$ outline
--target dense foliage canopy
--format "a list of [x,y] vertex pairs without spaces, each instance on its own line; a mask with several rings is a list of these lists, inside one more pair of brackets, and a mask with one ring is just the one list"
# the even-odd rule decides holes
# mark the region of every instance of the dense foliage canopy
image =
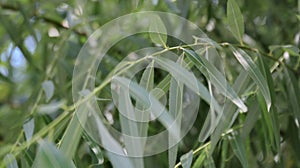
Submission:
[[[0,0],[0,167],[140,167],[244,167],[300,167],[300,51],[300,0],[119,0]],[[135,139],[131,137],[154,137],[165,131],[165,137],[160,139]],[[144,122],[135,122],[136,117]],[[98,55],[103,55],[101,62]]]

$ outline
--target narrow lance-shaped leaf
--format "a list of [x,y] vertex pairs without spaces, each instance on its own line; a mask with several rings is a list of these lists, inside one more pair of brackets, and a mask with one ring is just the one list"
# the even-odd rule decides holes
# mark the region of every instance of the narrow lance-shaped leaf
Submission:
[[192,164],[193,156],[193,151],[189,151],[189,152],[181,156],[180,159],[181,163],[183,168],[190,168]]
[[59,168],[75,168],[74,164],[72,163],[71,159],[69,159],[60,151],[56,148],[56,146],[50,143],[45,141],[41,141],[39,145],[38,151],[35,159],[33,167],[40,168],[38,167],[49,168],[54,168],[52,167]]
[[274,148],[275,145],[273,136],[275,134],[273,133],[274,131],[271,119],[271,117],[268,111],[267,110],[263,96],[262,97],[261,93],[258,93],[257,97],[260,107],[262,113],[262,117],[265,124],[264,124],[267,128],[268,141],[269,141]]
[[[224,106],[224,110],[222,114],[218,117],[217,121],[217,125],[214,131],[211,136],[210,154],[213,152],[223,132],[227,130],[231,125],[236,118],[235,115],[238,111],[235,109],[237,109],[231,101],[226,101]],[[234,83],[233,88],[238,94],[242,94],[246,89],[247,86],[248,88],[249,78],[248,73],[245,71],[243,69]]]
[[91,150],[94,154],[98,160],[98,163],[96,164],[101,164],[99,165],[103,164],[104,160],[104,158],[101,150],[97,142],[95,142],[84,130],[83,134],[83,138],[87,143],[89,146]]
[[221,112],[221,107],[220,109],[219,105],[216,100],[212,97],[207,89],[203,84],[199,82],[193,74],[178,64],[168,59],[160,57],[155,57],[154,59],[161,67],[169,72],[176,80],[181,82],[191,89],[193,91],[196,93],[208,103],[212,105],[213,105],[217,112]]
[[[184,50],[188,57],[192,60],[195,65],[206,77],[210,82],[228,98],[239,107],[242,111],[246,112],[247,111],[247,107],[246,106],[229,84],[223,75],[217,69],[217,68],[201,55],[199,55],[193,51],[191,50],[184,49]],[[210,52],[211,51],[206,49],[205,52],[208,56],[209,57]],[[205,70],[206,72],[203,71]],[[207,72],[208,74],[205,73]]]
[[248,168],[248,163],[247,159],[246,154],[245,144],[243,144],[242,139],[238,136],[240,135],[234,135],[231,137],[229,137],[232,148],[236,156],[237,156],[241,163],[243,167],[244,168]]
[[269,110],[268,110],[271,120],[272,127],[273,131],[273,134],[275,141],[273,148],[275,150],[280,154],[281,151],[280,146],[280,129],[278,116],[277,109],[275,106],[276,98],[275,94],[275,90],[273,82],[273,80],[270,69],[268,67],[264,61],[262,56],[258,53],[259,64],[261,71],[262,69],[263,74],[267,81],[268,87],[270,93],[271,101],[271,106]]
[[294,74],[286,69],[285,68],[286,85],[287,91],[289,98],[290,103],[293,110],[294,117],[300,122],[300,90],[298,85],[297,80]]
[[[177,123],[180,128],[181,126],[182,109],[183,95],[183,83],[178,81],[174,78],[171,79],[169,94],[169,111],[172,116],[172,117],[176,118],[177,117],[178,118],[178,122]],[[174,167],[174,166],[176,162],[177,153],[178,149],[178,145],[177,144],[174,146],[173,147],[169,146],[168,154],[169,162],[169,167]],[[171,135],[168,139],[169,140],[169,144],[173,144],[176,142]],[[184,62],[183,57],[179,57],[178,62],[179,63],[182,65]],[[178,136],[180,136],[180,132],[178,132]]]
[[232,33],[237,40],[242,44],[242,40],[244,32],[244,21],[243,16],[240,10],[238,4],[234,1],[236,0],[228,0],[227,5],[227,20],[229,28]]
[[193,165],[192,168],[197,168],[201,167],[204,163],[205,159],[205,154],[203,154],[201,153],[196,160]]
[[4,163],[6,164],[6,168],[18,168],[18,166],[15,156],[11,154],[7,154],[4,159]]
[[[144,137],[148,136],[147,135],[148,127],[148,122],[150,115],[149,107],[145,106],[141,101],[137,100],[136,101],[136,115],[138,120],[143,122],[136,123],[138,124],[139,134],[139,136]],[[146,91],[150,92],[153,88],[154,84],[154,62],[151,62],[144,71],[141,78],[140,82],[140,86],[146,89]],[[142,142],[143,146],[145,145],[145,142]]]
[[49,81],[46,81],[42,83],[42,87],[46,95],[46,101],[49,101],[53,95],[54,91],[54,85],[52,81],[48,80]]
[[259,87],[260,89],[261,90],[266,102],[268,111],[270,110],[271,104],[271,97],[267,81],[266,80],[259,69],[248,54],[244,51],[240,49],[236,49],[233,47],[231,47],[232,51],[236,58],[247,72],[248,72],[249,75]]
[[165,26],[163,22],[159,16],[153,16],[155,17],[151,17],[150,20],[151,21],[149,29],[150,36],[153,42],[157,44],[159,44],[165,47],[166,49],[167,35],[167,31]]
[[[141,145],[140,139],[134,138],[131,137],[139,137],[138,128],[137,122],[131,119],[135,119],[135,115],[133,106],[130,97],[128,88],[119,87],[119,93],[118,97],[119,99],[118,103],[119,115],[121,126],[122,133],[129,136],[124,136],[124,141],[126,150],[129,155],[140,156],[142,156],[143,152],[142,143]],[[143,167],[143,160],[140,158],[133,158],[133,163],[135,167]],[[131,116],[129,120],[128,116]]]
[[25,122],[23,126],[23,127],[25,134],[26,140],[27,142],[31,140],[34,130],[34,118],[31,118],[31,119]]
[[174,119],[169,113],[167,109],[152,95],[150,94],[143,88],[136,83],[129,80],[129,79],[122,77],[114,77],[112,82],[117,82],[115,83],[120,84],[120,86],[128,89],[129,87],[130,95],[132,96],[136,99],[138,99],[151,108],[150,109],[150,110],[153,115],[158,118],[158,119],[162,124],[165,128],[169,128],[171,135],[178,140],[180,138],[176,136],[180,128],[178,128],[177,124],[173,124],[175,120]]

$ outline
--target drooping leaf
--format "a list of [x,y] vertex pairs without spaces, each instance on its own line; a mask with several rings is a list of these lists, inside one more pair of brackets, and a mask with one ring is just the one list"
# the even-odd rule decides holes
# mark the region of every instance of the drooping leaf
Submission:
[[216,100],[212,97],[207,89],[203,84],[199,82],[193,74],[178,64],[168,59],[160,57],[155,57],[154,59],[161,67],[169,72],[176,80],[181,82],[187,86],[189,88],[196,93],[208,103],[212,105],[213,105],[216,110],[216,111],[220,112],[221,109],[220,108]]
[[271,104],[271,97],[269,89],[268,84],[262,73],[251,58],[246,52],[240,49],[236,49],[233,47],[231,47],[232,51],[236,58],[247,72],[248,72],[249,75],[259,87],[262,92],[263,96],[264,96],[268,111],[270,110]]
[[228,0],[227,5],[227,20],[229,28],[232,33],[237,40],[242,44],[244,31],[244,21],[243,16],[240,10],[238,4],[234,1],[236,0]]
[[64,102],[66,101],[62,100],[57,102],[52,102],[48,104],[41,104],[38,108],[38,113],[41,114],[50,114],[55,113],[66,103]]
[[153,114],[162,124],[164,126],[169,129],[170,132],[172,136],[176,139],[180,138],[176,136],[180,130],[177,125],[172,123],[176,120],[171,116],[166,108],[152,95],[148,93],[145,89],[141,87],[136,83],[126,78],[122,77],[114,77],[112,82],[115,82],[121,86],[127,89],[129,89],[130,93],[130,95],[136,99],[138,99],[144,103],[145,105],[150,107],[151,114]]
[[[75,152],[80,140],[80,138],[82,134],[83,129],[81,124],[85,124],[84,123],[80,123],[80,121],[84,122],[84,119],[78,119],[78,115],[74,114],[72,118],[64,133],[63,138],[62,136],[61,142],[59,148],[64,154],[68,159],[72,159],[74,156]],[[78,110],[84,110],[84,109],[80,107]],[[70,143],[71,142],[73,143]]]
[[98,161],[97,165],[98,164],[100,165],[103,164],[104,160],[104,158],[101,150],[99,146],[88,134],[88,132],[87,134],[84,130],[83,135],[83,137],[85,141],[86,141],[89,146],[91,150],[94,154],[96,157]]
[[46,99],[47,103],[52,97],[54,92],[54,85],[52,81],[51,80],[47,80],[49,81],[46,81],[42,83],[42,87],[46,95]]
[[189,152],[181,156],[180,159],[181,163],[183,168],[190,168],[192,164],[193,156],[193,151],[189,151]]
[[[176,78],[171,78],[169,94],[169,111],[173,118],[178,118],[178,122],[177,123],[180,128],[181,126],[182,109],[183,97],[183,84],[175,79]],[[168,154],[169,162],[169,167],[174,167],[174,166],[176,162],[177,153],[178,149],[178,145],[177,144],[173,146],[174,147],[169,146]],[[173,144],[176,142],[171,135],[168,139],[169,140],[169,144]],[[176,61],[182,65],[184,63],[183,61],[183,57],[179,57],[178,61]],[[178,136],[180,136],[180,132],[178,132]]]
[[75,167],[71,160],[66,157],[61,151],[56,148],[56,146],[46,141],[42,141],[39,143],[39,147],[36,156],[33,166],[33,167],[37,168],[41,167],[46,168],[54,168],[52,167],[61,168],[75,168]]
[[[234,114],[238,113],[236,106],[230,101],[226,101],[224,106],[224,110],[222,114],[218,117],[217,121],[217,125],[214,131],[211,136],[211,142],[210,149],[210,153],[212,153],[218,142],[223,132],[225,132],[231,125],[235,120],[237,115]],[[235,82],[234,83],[233,88],[238,94],[242,94],[245,91],[249,84],[249,77],[247,72],[243,70],[239,75]]]
[[18,166],[15,156],[11,154],[7,154],[4,159],[4,163],[6,164],[6,168],[18,168]]
[[266,64],[263,58],[260,54],[258,54],[259,62],[259,66],[263,74],[267,81],[268,88],[270,93],[271,101],[271,106],[269,110],[268,110],[271,120],[273,134],[274,140],[273,149],[279,153],[279,155],[281,151],[280,148],[280,133],[279,118],[279,114],[277,113],[277,109],[275,105],[276,104],[275,87],[274,89],[273,78],[270,70]]
[[[130,97],[129,91],[127,88],[123,88],[121,87],[118,92],[118,99],[119,97],[118,103],[119,115],[122,133],[129,136],[124,136],[124,141],[126,150],[128,154],[129,155],[138,156],[142,156],[143,154],[142,145],[140,139],[135,139],[131,137],[139,137],[138,127],[133,106]],[[134,160],[133,158],[133,163],[134,167],[139,167],[143,168],[144,167],[142,158],[135,158]]]
[[159,44],[165,47],[166,49],[167,35],[167,31],[165,26],[164,23],[159,16],[154,16],[156,17],[151,17],[150,20],[151,21],[149,29],[150,35],[151,38],[154,43]]
[[23,125],[23,127],[26,139],[27,142],[31,140],[34,130],[35,125],[34,124],[34,118],[29,119],[31,120],[26,121]]
[[200,154],[194,163],[192,167],[193,168],[197,168],[201,167],[204,163],[205,159],[205,154]]
[[242,139],[238,136],[240,135],[234,135],[231,137],[229,137],[232,148],[236,156],[237,156],[241,163],[244,168],[248,168],[248,163],[247,159],[246,154],[245,144],[243,144]]
[[[188,57],[192,60],[195,65],[206,77],[217,89],[223,93],[223,95],[227,97],[241,109],[242,111],[246,112],[247,108],[243,101],[241,100],[226,80],[224,76],[218,71],[219,70],[205,58],[201,55],[199,55],[193,51],[185,49],[186,50],[184,50]],[[207,49],[205,49],[205,53],[209,56],[211,50]]]

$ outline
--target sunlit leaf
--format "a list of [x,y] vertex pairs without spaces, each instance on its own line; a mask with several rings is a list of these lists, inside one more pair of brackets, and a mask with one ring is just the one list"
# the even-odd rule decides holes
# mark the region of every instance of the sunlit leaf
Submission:
[[193,156],[193,151],[189,151],[189,152],[181,156],[180,159],[181,163],[183,168],[190,168],[192,164]]
[[[243,101],[241,100],[226,80],[224,76],[218,71],[219,70],[205,58],[201,55],[199,55],[191,50],[184,50],[189,58],[192,60],[195,65],[206,77],[216,88],[222,92],[224,96],[228,97],[234,103],[243,111],[246,112],[247,108]],[[205,53],[209,56],[211,50],[207,49],[206,49]]]
[[[177,123],[180,128],[181,124],[182,111],[183,95],[183,83],[178,81],[174,78],[171,79],[169,94],[169,111],[173,118],[178,118],[178,122]],[[178,148],[178,146],[177,144],[175,145],[169,149],[168,153],[169,163],[169,167],[174,167],[176,160]],[[175,139],[174,140],[172,136],[169,136],[169,144],[173,144],[176,142]],[[179,57],[178,61],[176,61],[182,65],[184,63],[183,61],[183,57]],[[178,136],[180,136],[180,132],[178,132]]]
[[26,121],[23,125],[23,127],[26,139],[27,142],[31,140],[34,130],[35,125],[34,122],[34,118],[29,119],[31,120]]
[[158,15],[157,17],[153,17],[150,19],[151,21],[149,29],[150,35],[151,38],[154,43],[159,44],[165,47],[166,47],[167,37],[167,31],[165,26],[164,23]]
[[52,81],[49,80],[44,82],[43,81],[42,86],[44,91],[46,95],[46,101],[48,101],[52,98],[54,91],[54,85]]
[[6,168],[18,168],[18,166],[15,156],[11,154],[7,154],[4,159],[5,165],[6,163]]
[[54,145],[46,141],[41,141],[39,145],[38,151],[34,162],[34,166],[32,167],[40,168],[38,167],[49,168],[54,168],[52,167],[61,168],[75,168],[75,167],[71,160],[64,156],[62,152],[57,149]]
[[169,72],[176,80],[181,82],[191,89],[193,91],[196,93],[208,103],[214,106],[215,109],[219,112],[220,112],[220,108],[216,100],[212,97],[207,89],[203,84],[199,82],[193,74],[178,64],[172,61],[165,58],[159,57],[155,57],[154,59],[161,67]]
[[271,105],[271,97],[267,81],[266,80],[259,69],[249,55],[244,51],[240,49],[236,49],[232,47],[231,48],[235,56],[240,63],[243,67],[248,73],[249,75],[260,88],[267,104],[267,108],[269,112]]

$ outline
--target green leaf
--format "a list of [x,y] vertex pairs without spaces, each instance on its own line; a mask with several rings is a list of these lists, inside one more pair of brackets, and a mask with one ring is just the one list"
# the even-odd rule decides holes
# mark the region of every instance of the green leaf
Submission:
[[157,44],[159,44],[165,47],[166,49],[167,35],[167,31],[165,26],[164,23],[159,16],[155,16],[150,18],[151,24],[150,22],[149,30],[150,36],[153,42]]
[[[139,121],[145,121],[143,122],[136,123],[138,124],[139,134],[139,136],[144,137],[148,136],[147,135],[148,127],[148,122],[150,115],[149,107],[145,106],[144,105],[141,101],[137,100],[136,103],[136,114]],[[146,89],[146,91],[150,92],[153,88],[154,84],[154,62],[150,63],[144,71],[140,80],[140,86]],[[145,142],[142,142],[142,144],[145,144]]]
[[64,102],[66,101],[62,100],[57,102],[52,102],[48,104],[43,104],[39,105],[38,109],[38,113],[41,114],[51,114],[56,112],[66,103]]
[[42,141],[39,143],[39,147],[36,156],[33,166],[33,167],[40,168],[40,167],[47,168],[54,168],[52,167],[59,168],[75,168],[75,167],[71,160],[64,156],[62,152],[57,149],[56,146],[46,141]]
[[176,136],[180,130],[179,127],[175,124],[172,123],[175,121],[174,119],[165,108],[154,96],[150,94],[143,88],[136,83],[126,78],[122,77],[114,77],[112,81],[119,85],[125,89],[129,89],[131,96],[133,96],[136,100],[138,99],[145,104],[145,105],[150,107],[150,110],[153,115],[166,127],[164,128],[169,128],[171,135],[175,137],[174,138],[178,139],[179,137]]
[[[80,122],[78,119],[76,113],[72,118],[61,140],[61,142],[59,148],[64,154],[68,159],[72,159],[74,156],[76,150],[79,143],[80,138],[83,130]],[[80,110],[84,110],[82,109],[77,109]],[[80,120],[82,120],[81,118]],[[73,143],[70,143],[71,142]]]
[[299,21],[300,21],[300,15],[296,14],[298,15],[296,15]]
[[291,72],[287,69],[286,68],[284,69],[286,80],[286,86],[289,99],[289,103],[292,108],[293,112],[295,118],[300,122],[300,103],[299,105],[300,99],[300,91],[296,76]]
[[88,134],[89,133],[83,132],[83,137],[85,141],[86,141],[89,146],[91,150],[95,155],[98,160],[98,163],[96,163],[100,165],[103,164],[104,160],[104,158],[101,150],[97,142],[94,141]]
[[205,86],[197,80],[193,73],[189,72],[189,71],[178,64],[168,59],[160,57],[155,57],[154,59],[160,66],[171,74],[176,80],[181,82],[184,84],[201,97],[208,103],[212,105],[216,110],[217,112],[221,112],[221,107],[220,109],[219,105],[216,100],[212,97],[211,96],[209,92]]
[[34,131],[34,125],[35,127],[34,122],[34,118],[29,119],[31,120],[26,121],[23,125],[23,127],[25,135],[26,140],[28,143],[31,139]]
[[200,154],[194,163],[192,167],[193,168],[200,168],[204,163],[206,157],[205,154]]
[[[238,96],[237,94],[232,88],[229,84],[224,76],[218,70],[214,65],[209,62],[206,58],[201,55],[199,55],[193,51],[191,50],[184,49],[185,52],[195,65],[206,77],[217,89],[223,93],[223,95],[230,99],[233,103],[237,105],[241,110],[245,112],[247,111],[247,107],[244,103]],[[208,58],[211,50],[207,49],[205,49],[205,52],[207,55]]]
[[212,157],[207,150],[205,151],[206,157],[206,158],[204,162],[204,167],[207,168],[216,168],[215,163]]
[[[180,128],[181,126],[182,111],[183,95],[183,86],[182,82],[177,81],[175,78],[171,78],[170,88],[169,93],[169,111],[172,117],[176,118],[177,117],[178,118],[178,122],[177,123]],[[178,145],[176,144],[168,150],[169,166],[170,167],[174,167],[176,162],[177,155],[178,149]],[[169,144],[173,144],[176,142],[171,135],[168,139],[169,140]],[[184,62],[183,57],[179,57],[178,61],[176,61],[182,65]],[[180,132],[178,132],[178,136],[180,136]]]
[[259,53],[259,65],[262,72],[267,81],[268,88],[270,93],[271,101],[271,106],[269,110],[267,111],[269,112],[268,115],[270,115],[272,127],[273,135],[275,142],[273,145],[273,149],[279,153],[279,155],[281,150],[280,147],[280,128],[278,119],[279,117],[278,115],[276,105],[275,107],[276,101],[275,90],[273,82],[273,79],[270,70],[264,61],[262,56]]
[[7,154],[4,159],[4,163],[6,164],[6,168],[18,168],[18,166],[15,156],[11,154]]
[[46,95],[46,99],[47,103],[52,97],[54,92],[54,85],[52,81],[48,80],[49,81],[46,81],[42,83],[42,87]]
[[[127,88],[122,88],[122,86],[119,90],[118,97],[118,105],[119,115],[122,133],[129,136],[124,136],[124,141],[126,150],[129,155],[138,156],[142,156],[143,154],[142,145],[140,139],[137,138],[135,139],[131,137],[139,137],[138,129],[136,120],[133,106],[130,98],[129,91]],[[136,158],[132,160],[135,167],[143,167],[143,160],[139,158]],[[130,116],[130,118],[127,117]]]
[[238,136],[240,135],[232,135],[234,136],[229,136],[229,139],[233,150],[236,156],[237,156],[241,163],[244,168],[248,168],[248,163],[247,159],[246,154],[245,144],[243,144],[242,139]]
[[237,40],[242,44],[244,31],[244,21],[243,16],[240,10],[238,4],[234,1],[236,0],[228,0],[227,5],[227,20],[229,28],[232,33]]
[[262,92],[263,96],[264,96],[268,111],[270,110],[271,104],[271,97],[267,81],[266,80],[261,72],[249,55],[244,51],[240,49],[236,49],[233,47],[231,47],[232,51],[236,58],[247,72],[248,72],[249,75],[259,87]]
[[193,156],[193,151],[189,151],[189,152],[181,156],[180,159],[181,163],[183,168],[190,168],[192,164]]
[[[211,136],[211,142],[210,149],[210,153],[212,153],[220,138],[223,132],[225,132],[229,127],[230,129],[231,125],[235,120],[237,115],[234,114],[238,113],[236,106],[230,101],[226,101],[224,106],[224,110],[222,114],[218,117],[217,122],[218,123],[214,131]],[[243,69],[234,83],[233,88],[238,94],[242,94],[246,89],[247,86],[248,88],[249,78],[248,73],[245,71]]]

